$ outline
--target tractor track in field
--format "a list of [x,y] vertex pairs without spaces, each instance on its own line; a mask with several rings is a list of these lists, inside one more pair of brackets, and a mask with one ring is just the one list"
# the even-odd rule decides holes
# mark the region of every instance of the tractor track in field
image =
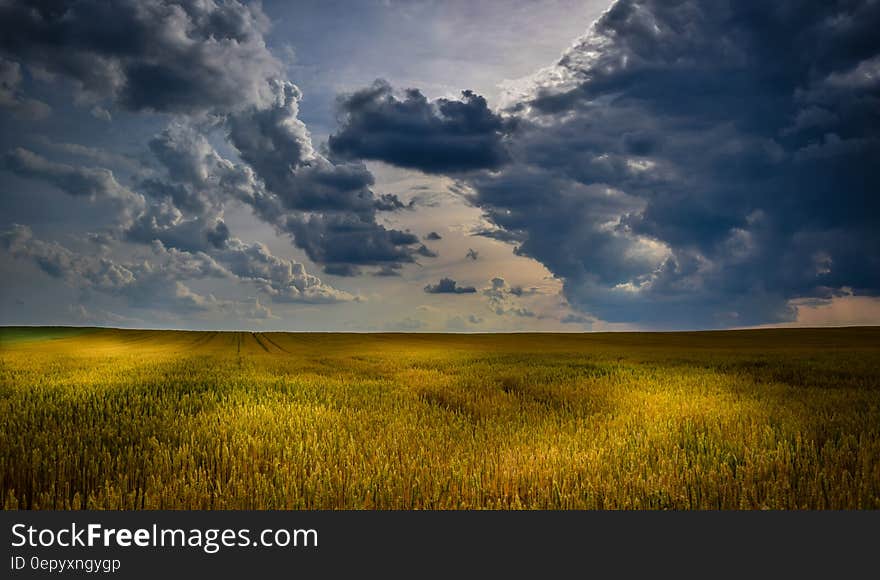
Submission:
[[190,344],[189,349],[194,350],[203,346],[211,342],[220,332],[214,331],[212,332],[199,333],[199,336]]
[[265,341],[277,349],[287,354],[292,354],[288,350],[281,346],[275,341],[267,335],[262,333],[258,333]]
[[251,336],[262,349],[267,353],[271,353],[271,352],[267,346],[261,341],[260,337],[260,333],[250,332]]
[[236,360],[239,371],[241,371],[243,364],[243,358],[241,350],[243,339],[243,333],[239,332],[235,332],[233,336],[236,348]]

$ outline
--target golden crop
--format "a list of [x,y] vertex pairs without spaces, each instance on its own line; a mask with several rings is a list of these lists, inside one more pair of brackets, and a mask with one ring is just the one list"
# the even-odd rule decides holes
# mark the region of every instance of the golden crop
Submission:
[[658,334],[498,335],[304,334],[40,329],[0,330],[0,487],[5,509],[313,509],[330,508],[455,509],[463,508],[800,509],[880,509],[880,328]]

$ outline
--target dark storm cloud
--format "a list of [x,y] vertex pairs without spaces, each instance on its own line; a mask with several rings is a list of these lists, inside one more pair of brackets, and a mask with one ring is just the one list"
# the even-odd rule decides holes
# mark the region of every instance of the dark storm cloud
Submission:
[[326,271],[340,275],[355,275],[358,271],[358,267],[367,265],[374,266],[394,265],[413,261],[413,251],[410,246],[418,242],[417,237],[409,233],[387,229],[364,217],[353,214],[316,214],[304,219],[291,218],[286,221],[284,229],[292,234],[296,244],[304,250],[312,260],[325,265]]
[[334,164],[314,150],[308,129],[298,118],[298,106],[302,95],[296,86],[289,82],[273,81],[275,99],[271,107],[251,107],[228,118],[230,140],[241,156],[264,182],[268,190],[279,197],[287,209],[306,211],[345,211],[368,214],[375,210],[376,201],[370,188],[374,182],[373,176],[361,162]]
[[0,54],[25,64],[38,73],[63,77],[72,81],[81,100],[106,100],[125,109],[186,113],[214,110],[224,111],[238,108],[244,104],[264,102],[269,96],[265,79],[280,75],[282,65],[267,49],[264,38],[269,23],[257,4],[247,5],[235,1],[215,2],[148,0],[30,2],[14,0],[0,4]]
[[[336,153],[382,160],[399,166],[446,173],[488,168],[465,176],[463,194],[484,211],[492,226],[474,234],[518,244],[516,253],[537,259],[564,281],[564,292],[572,304],[603,319],[657,326],[698,327],[740,325],[791,320],[791,298],[827,297],[844,292],[875,295],[880,291],[880,174],[874,170],[880,147],[880,3],[851,1],[766,3],[713,0],[617,0],[556,65],[537,74],[523,96],[505,111],[514,122],[504,123],[490,111],[448,119],[441,110],[449,101],[430,103],[416,90],[399,100],[382,81],[342,100],[342,127],[329,144]],[[467,94],[459,109],[482,110],[483,105]],[[471,150],[474,142],[487,146],[480,154]]]
[[450,278],[442,278],[435,284],[429,284],[424,287],[424,292],[432,294],[471,294],[476,293],[476,288],[472,286],[459,286],[457,282]]
[[436,232],[432,231],[426,235],[424,239],[430,241],[434,241],[441,240],[442,236]]
[[874,167],[880,156],[880,44],[880,4],[873,2],[734,3],[709,0],[674,2],[620,0],[551,70],[536,76],[532,93],[512,109],[520,118],[508,142],[511,160],[498,172],[472,178],[473,200],[499,229],[478,234],[518,242],[518,253],[536,258],[562,279],[570,303],[603,319],[657,326],[698,327],[751,324],[789,320],[794,314],[787,301],[797,297],[827,297],[851,287],[855,293],[875,295],[880,291],[880,178]]
[[229,116],[228,123],[230,141],[254,172],[253,177],[265,184],[265,192],[252,188],[241,199],[253,207],[256,214],[286,234],[316,262],[323,264],[328,272],[339,275],[355,275],[362,266],[392,266],[413,261],[417,237],[409,233],[386,229],[375,220],[378,209],[398,209],[404,206],[395,196],[384,195],[377,198],[372,191],[373,176],[361,162],[332,162],[314,150],[308,129],[297,117],[300,92],[291,82],[272,82],[275,98],[271,106],[263,108],[254,106]]
[[420,91],[413,89],[407,90],[403,99],[398,99],[387,82],[378,80],[370,87],[340,99],[340,109],[343,116],[341,129],[331,136],[328,143],[332,153],[340,157],[377,160],[403,167],[418,169],[428,173],[447,173],[499,167],[507,156],[501,139],[508,123],[489,109],[484,98],[470,91],[463,91],[461,100],[438,99],[430,102]]

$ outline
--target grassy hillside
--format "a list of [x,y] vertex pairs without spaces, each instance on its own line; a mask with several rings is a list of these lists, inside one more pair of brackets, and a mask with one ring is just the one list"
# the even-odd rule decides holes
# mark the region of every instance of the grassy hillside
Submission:
[[107,508],[111,509],[446,508],[635,508],[721,509],[752,508],[880,508],[880,329],[876,328],[685,333],[458,335],[236,333],[102,330],[63,336],[55,328],[26,340],[6,340],[16,329],[0,331],[0,492],[6,509]]

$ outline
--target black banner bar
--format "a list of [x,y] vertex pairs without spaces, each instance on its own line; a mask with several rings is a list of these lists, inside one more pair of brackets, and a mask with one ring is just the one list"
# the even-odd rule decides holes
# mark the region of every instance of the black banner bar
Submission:
[[3,512],[5,577],[110,576],[117,578],[175,578],[196,574],[202,578],[281,577],[334,577],[349,574],[390,577],[536,575],[541,578],[568,575],[614,577],[664,573],[707,576],[719,572],[759,573],[762,577],[774,571],[786,578],[799,572],[826,573],[839,577],[876,570],[876,543],[880,512],[313,512]]

